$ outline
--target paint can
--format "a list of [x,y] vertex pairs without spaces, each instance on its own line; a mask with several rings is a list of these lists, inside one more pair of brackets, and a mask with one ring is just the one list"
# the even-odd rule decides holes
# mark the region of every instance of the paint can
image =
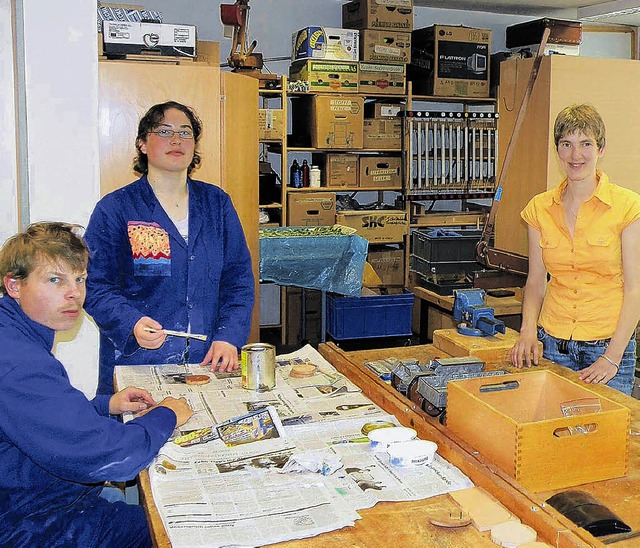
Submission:
[[261,392],[268,391],[275,387],[275,348],[273,345],[264,343],[256,343],[246,345],[241,348],[241,362],[242,388]]

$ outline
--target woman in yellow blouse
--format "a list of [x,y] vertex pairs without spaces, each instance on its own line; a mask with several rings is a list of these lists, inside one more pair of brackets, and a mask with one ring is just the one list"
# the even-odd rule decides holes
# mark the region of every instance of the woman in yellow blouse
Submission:
[[587,383],[603,383],[631,395],[635,368],[635,329],[640,316],[640,195],[610,182],[607,175],[595,168],[605,149],[605,126],[598,112],[589,104],[567,106],[557,116],[554,127],[554,139],[560,163],[567,175],[558,187],[535,196],[520,214],[528,226],[529,250],[529,271],[524,293],[522,323],[519,339],[510,353],[511,362],[517,367],[537,365],[539,356],[537,341],[543,341],[543,357],[580,372],[580,379]]

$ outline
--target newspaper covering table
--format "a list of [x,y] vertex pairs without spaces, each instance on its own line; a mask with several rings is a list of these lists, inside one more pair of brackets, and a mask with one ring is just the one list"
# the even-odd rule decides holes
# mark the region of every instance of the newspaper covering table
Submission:
[[[458,470],[437,455],[433,463],[414,467],[395,467],[390,465],[386,453],[373,453],[362,431],[363,424],[379,420],[397,423],[396,419],[368,400],[353,383],[340,374],[312,347],[307,346],[295,353],[278,357],[276,389],[261,393],[241,389],[240,376],[209,373],[212,380],[207,385],[194,386],[175,381],[181,373],[207,374],[207,370],[196,365],[174,366],[128,366],[115,368],[118,387],[133,385],[147,388],[158,402],[168,396],[186,398],[196,413],[175,435],[217,424],[268,405],[276,409],[284,426],[281,437],[228,448],[220,439],[184,448],[169,440],[149,468],[153,497],[173,546],[254,546],[307,537],[353,525],[359,517],[357,510],[371,507],[380,501],[400,501],[417,500],[469,487],[472,482]],[[287,472],[288,460],[309,456],[316,460],[338,462],[337,471],[328,475],[309,472]],[[288,376],[291,368],[302,361],[315,364],[319,370],[313,377],[300,379]]]

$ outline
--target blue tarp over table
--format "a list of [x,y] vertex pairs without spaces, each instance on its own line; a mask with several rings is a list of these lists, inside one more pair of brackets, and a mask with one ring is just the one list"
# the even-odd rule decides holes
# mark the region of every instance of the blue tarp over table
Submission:
[[277,284],[318,290],[351,296],[361,296],[362,280],[368,245],[367,240],[350,232],[349,228],[337,227],[277,227],[260,229],[260,278],[264,281],[271,281]]

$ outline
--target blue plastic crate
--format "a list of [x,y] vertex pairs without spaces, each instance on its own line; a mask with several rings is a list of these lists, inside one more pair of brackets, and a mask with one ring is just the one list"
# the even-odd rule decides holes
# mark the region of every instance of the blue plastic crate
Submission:
[[327,320],[326,329],[328,334],[334,339],[338,340],[368,338],[408,336],[412,336],[412,310],[414,298],[412,293],[406,291],[400,295],[379,295],[359,297],[344,297],[327,293]]

